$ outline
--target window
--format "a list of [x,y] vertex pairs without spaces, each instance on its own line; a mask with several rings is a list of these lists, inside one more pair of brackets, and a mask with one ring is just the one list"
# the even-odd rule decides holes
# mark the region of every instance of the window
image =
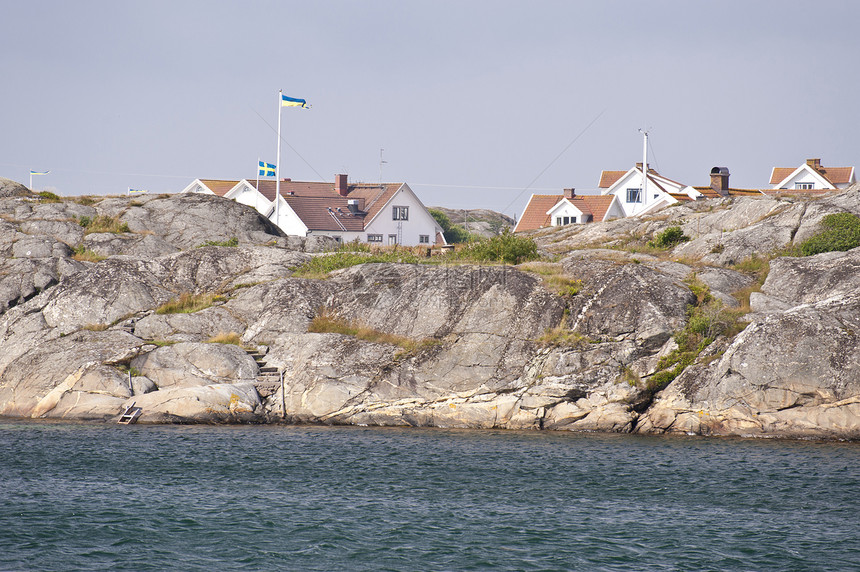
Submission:
[[429,244],[429,235],[419,235],[419,243],[428,244]]
[[573,216],[570,221],[571,224],[575,224],[577,221],[577,217]]
[[367,237],[367,242],[371,242],[382,243],[383,238],[383,234],[368,234]]
[[812,182],[796,182],[795,185],[795,189],[798,190],[810,190],[814,189],[814,183]]
[[408,220],[408,214],[409,206],[393,206],[393,220],[404,220],[402,221]]
[[563,218],[563,224],[566,225],[570,223],[570,217],[566,216],[564,217]]
[[562,221],[562,217],[556,217],[556,226],[560,226],[563,224]]
[[627,188],[627,198],[626,203],[642,203],[641,192],[641,188]]
[[397,243],[397,235],[395,234],[389,234],[388,237],[388,245],[396,245]]

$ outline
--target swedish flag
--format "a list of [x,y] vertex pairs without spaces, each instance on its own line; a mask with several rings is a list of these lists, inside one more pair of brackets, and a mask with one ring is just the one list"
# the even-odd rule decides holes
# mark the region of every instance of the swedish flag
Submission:
[[259,168],[258,172],[259,176],[276,176],[276,165],[267,163],[259,160]]
[[50,171],[38,171],[30,170],[30,175],[46,175],[50,173]]
[[307,108],[309,107],[305,99],[292,98],[285,95],[281,94],[281,107],[300,107]]

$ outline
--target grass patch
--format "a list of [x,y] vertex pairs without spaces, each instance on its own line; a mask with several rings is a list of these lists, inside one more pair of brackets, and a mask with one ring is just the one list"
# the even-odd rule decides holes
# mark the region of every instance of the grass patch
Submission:
[[84,325],[82,329],[95,332],[107,330],[110,326],[110,324],[88,324]]
[[232,236],[230,239],[222,241],[207,241],[197,247],[200,248],[209,246],[232,247],[237,247],[239,243],[238,238]]
[[205,341],[208,343],[212,343],[227,344],[234,345],[242,347],[243,346],[240,335],[235,332],[224,333],[226,332],[221,332]]
[[567,324],[568,318],[567,309],[561,321],[557,326],[548,329],[538,338],[535,341],[541,345],[547,347],[582,348],[595,341],[577,332],[569,329]]
[[91,196],[81,196],[74,198],[73,202],[82,205],[86,206],[90,206],[100,201],[102,199],[97,199]]
[[168,340],[149,340],[145,343],[155,345],[159,347],[164,347],[174,345],[179,342]]
[[84,234],[101,233],[126,233],[130,232],[128,224],[120,220],[118,216],[98,215],[92,218],[87,216],[83,216],[78,219],[78,223],[86,229]]
[[324,309],[313,318],[308,327],[308,332],[317,333],[334,333],[344,335],[371,342],[399,346],[402,350],[395,355],[395,359],[400,359],[417,354],[423,348],[438,345],[441,341],[432,339],[416,340],[406,337],[379,331],[356,322],[345,320],[339,317],[332,310]]
[[215,294],[207,293],[195,295],[188,293],[184,293],[177,297],[160,306],[156,310],[156,314],[191,313],[199,311],[212,306],[214,303],[224,301],[225,297]]
[[487,239],[467,243],[455,252],[458,259],[474,262],[494,262],[515,265],[525,262],[538,259],[537,245],[532,239],[516,235],[506,228],[502,233]]
[[576,279],[563,275],[563,269],[561,265],[556,263],[538,262],[532,262],[521,265],[519,269],[524,271],[536,273],[541,276],[545,285],[552,291],[562,296],[573,296],[577,294],[582,290],[583,284],[580,279]]
[[101,261],[108,257],[99,254],[81,245],[73,249],[73,254],[72,259],[84,262],[93,262],[93,263]]

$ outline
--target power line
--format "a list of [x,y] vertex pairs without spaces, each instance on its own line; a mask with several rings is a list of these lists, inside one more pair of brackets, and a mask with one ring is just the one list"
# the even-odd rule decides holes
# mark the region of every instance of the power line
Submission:
[[[280,138],[282,142],[288,146],[319,178],[322,182],[328,182],[305,158],[287,141],[281,136]],[[254,112],[274,133],[278,133],[276,129],[266,121],[266,119],[258,112],[255,109],[251,108]]]

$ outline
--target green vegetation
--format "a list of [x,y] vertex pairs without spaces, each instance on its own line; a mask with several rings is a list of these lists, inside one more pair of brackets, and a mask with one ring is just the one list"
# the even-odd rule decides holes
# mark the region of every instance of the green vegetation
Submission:
[[56,194],[52,192],[48,191],[42,191],[37,194],[42,200],[42,202],[62,202],[62,198]]
[[342,245],[333,253],[313,257],[295,269],[294,277],[319,279],[327,277],[333,271],[361,264],[370,263],[438,264],[447,263],[498,263],[517,264],[538,258],[537,245],[530,239],[516,236],[507,231],[500,235],[461,245],[453,252],[431,257],[427,257],[428,247],[379,247],[357,242],[352,242]]
[[684,235],[680,226],[672,226],[657,234],[654,239],[648,242],[648,245],[656,248],[667,249],[676,246],[676,245],[690,240],[688,236]]
[[506,228],[502,233],[491,238],[469,243],[456,252],[457,258],[468,261],[505,263],[515,265],[524,262],[538,259],[537,245],[532,239],[518,236]]
[[820,225],[824,227],[823,231],[800,244],[799,249],[803,256],[809,256],[820,253],[835,251],[846,251],[860,246],[860,217],[846,212],[826,215],[822,220]]
[[713,342],[720,335],[731,337],[740,332],[747,324],[741,320],[748,310],[743,308],[733,309],[725,308],[722,301],[713,297],[708,287],[694,275],[685,281],[696,296],[696,303],[687,307],[688,319],[685,328],[673,336],[678,347],[660,360],[657,367],[658,371],[648,380],[648,388],[654,391],[662,390],[683,372],[685,368],[694,363],[699,354]]
[[82,216],[77,222],[86,229],[84,234],[101,233],[125,233],[130,232],[128,224],[120,220],[118,216],[97,215],[94,219],[87,216]]
[[462,243],[477,239],[477,237],[466,230],[464,226],[452,223],[447,215],[443,211],[436,209],[427,209],[443,230],[443,236],[448,244]]
[[72,258],[77,261],[90,262],[98,262],[107,258],[106,256],[97,253],[87,248],[83,245],[79,245],[73,249],[73,254]]
[[548,329],[535,341],[540,344],[547,347],[555,347],[584,348],[590,343],[594,343],[595,341],[573,330],[569,329],[568,325],[569,311],[566,309],[560,323],[556,326]]
[[171,300],[156,309],[156,314],[193,313],[204,309],[213,305],[214,303],[224,301],[225,297],[209,293],[195,295],[188,293],[183,293],[177,298]]
[[197,247],[200,248],[209,246],[230,247],[237,247],[239,243],[238,238],[232,236],[230,239],[222,241],[207,241]]
[[89,206],[98,202],[101,200],[94,197],[84,195],[86,196],[80,196],[73,199],[74,202],[85,206]]

